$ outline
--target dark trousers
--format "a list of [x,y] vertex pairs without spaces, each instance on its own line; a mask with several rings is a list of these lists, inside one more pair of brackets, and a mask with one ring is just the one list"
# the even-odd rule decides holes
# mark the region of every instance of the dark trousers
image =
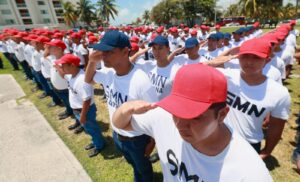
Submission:
[[60,90],[54,89],[59,98],[62,100],[66,108],[67,114],[73,115],[73,110],[70,105],[69,100],[69,93],[68,89],[62,90]]
[[21,68],[22,66],[23,71],[27,78],[32,80],[33,79],[33,75],[32,75],[29,65],[28,64],[25,60],[21,62],[20,61]]
[[15,70],[19,70],[18,63],[16,56],[12,53],[11,53],[5,52],[7,53],[3,53],[10,63],[14,69]]
[[261,148],[261,142],[257,143],[252,143],[254,144],[250,143],[250,144],[255,150],[259,155]]
[[0,69],[3,69],[4,68],[3,63],[3,61],[0,55]]
[[145,151],[146,147],[150,141],[150,137],[146,135],[144,135],[136,137],[136,139],[132,140],[125,141],[120,139],[118,134],[115,132],[113,132],[113,139],[116,146],[123,154],[128,163],[133,167],[134,173],[134,182],[152,182],[153,180],[153,170],[151,162],[150,162],[148,157],[145,156]]
[[56,104],[59,105],[57,104],[61,104],[61,100],[55,90],[50,80],[47,80],[47,83],[49,87],[50,91],[50,96],[52,97],[52,101]]
[[37,71],[37,75],[43,90],[46,94],[50,96],[51,95],[51,91],[48,85],[47,81],[42,74],[40,70],[38,73]]
[[38,74],[38,72],[36,72],[32,67],[31,70],[33,77],[33,82],[35,82],[38,88],[42,90],[42,88]]

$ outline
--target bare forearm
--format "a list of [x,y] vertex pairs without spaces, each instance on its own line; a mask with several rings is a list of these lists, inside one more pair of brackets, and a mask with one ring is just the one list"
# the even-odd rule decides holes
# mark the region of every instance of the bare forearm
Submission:
[[83,122],[86,122],[86,117],[90,106],[91,100],[91,99],[88,100],[83,102],[83,104],[80,116],[81,119],[80,120],[81,123],[84,124]]
[[96,65],[97,63],[93,61],[89,61],[89,62],[86,68],[85,77],[85,82],[89,83],[93,83],[93,78],[96,71]]
[[114,126],[120,129],[127,129],[130,124],[133,113],[132,109],[131,109],[126,106],[129,103],[125,103],[117,109],[114,114],[112,119]]
[[281,137],[284,127],[285,123],[286,122],[282,120],[278,121],[274,121],[271,117],[269,127],[267,130],[266,137],[266,144],[264,149],[267,153],[271,154],[271,153],[275,147],[278,143]]

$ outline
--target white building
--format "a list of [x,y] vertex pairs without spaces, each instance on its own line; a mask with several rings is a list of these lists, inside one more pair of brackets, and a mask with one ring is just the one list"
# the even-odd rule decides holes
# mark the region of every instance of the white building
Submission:
[[[60,0],[0,0],[0,29],[7,27],[13,27],[21,29],[37,27],[65,27],[65,24],[63,16],[63,9]],[[72,0],[73,4],[78,0]]]

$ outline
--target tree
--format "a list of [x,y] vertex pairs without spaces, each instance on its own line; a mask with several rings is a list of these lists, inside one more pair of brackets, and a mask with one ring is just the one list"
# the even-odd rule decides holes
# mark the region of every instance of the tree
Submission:
[[144,24],[146,24],[150,22],[150,11],[149,10],[145,10],[142,16],[143,20],[144,20]]
[[90,26],[92,22],[95,18],[95,8],[91,2],[90,0],[79,0],[81,1],[77,2],[77,14],[80,20],[84,22],[88,25]]
[[74,6],[71,2],[67,1],[68,2],[60,2],[62,3],[63,11],[64,9],[63,16],[65,21],[68,26],[71,26],[71,23],[73,27],[75,27],[75,23],[78,17],[77,18],[76,12],[74,8]]
[[98,8],[97,13],[98,17],[103,20],[109,22],[110,20],[110,16],[113,20],[114,19],[116,18],[114,17],[118,15],[117,5],[115,4],[115,0],[98,0],[96,4],[99,8]]

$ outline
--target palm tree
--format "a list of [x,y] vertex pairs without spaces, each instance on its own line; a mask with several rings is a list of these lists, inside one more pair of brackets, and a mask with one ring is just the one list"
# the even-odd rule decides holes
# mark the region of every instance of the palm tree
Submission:
[[149,23],[150,19],[150,11],[149,10],[145,10],[143,16],[142,14],[143,21],[144,19],[144,24],[145,24]]
[[81,1],[77,2],[77,11],[78,9],[77,13],[79,17],[80,20],[84,22],[88,25],[90,26],[95,16],[95,7],[93,5],[90,0],[79,0]]
[[97,15],[103,20],[109,22],[110,18],[115,19],[115,16],[119,15],[118,14],[117,5],[115,4],[115,0],[98,0],[96,4],[99,8],[97,11]]
[[240,0],[239,3],[242,7],[243,8],[242,11],[243,12],[245,16],[252,17],[257,15],[258,5],[256,0]]
[[60,2],[62,3],[63,11],[64,9],[63,16],[65,21],[68,26],[71,26],[71,23],[73,27],[75,27],[75,23],[78,17],[77,18],[76,12],[74,8],[74,6],[71,2],[67,1],[68,2]]

